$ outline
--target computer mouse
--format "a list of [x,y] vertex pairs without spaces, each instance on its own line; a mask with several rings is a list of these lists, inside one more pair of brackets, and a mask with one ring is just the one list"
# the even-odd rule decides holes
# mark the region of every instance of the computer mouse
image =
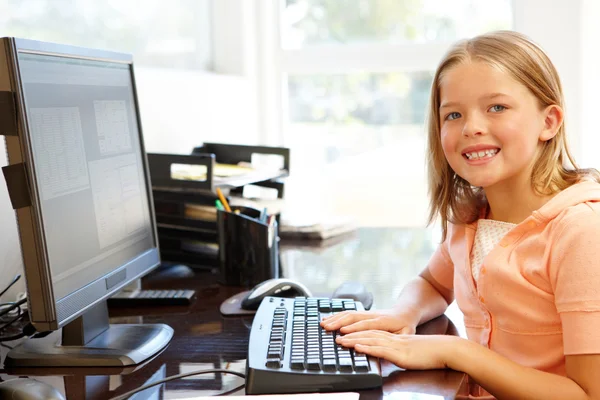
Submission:
[[241,302],[241,308],[247,310],[257,310],[263,298],[267,296],[286,297],[295,297],[300,296],[311,297],[312,295],[309,289],[302,284],[296,281],[284,278],[274,278],[262,282],[255,286]]
[[29,378],[17,378],[9,380],[0,383],[0,399],[23,400],[65,400],[65,397],[54,387],[44,382]]
[[194,276],[195,274],[192,268],[186,265],[180,264],[170,264],[164,263],[159,267],[155,271],[144,278],[148,282],[164,282],[167,280],[177,280],[181,279],[190,278]]
[[334,292],[332,296],[334,298],[349,298],[358,301],[362,303],[365,310],[369,310],[373,303],[373,297],[372,293],[368,291],[362,283],[354,281],[346,281],[339,286]]

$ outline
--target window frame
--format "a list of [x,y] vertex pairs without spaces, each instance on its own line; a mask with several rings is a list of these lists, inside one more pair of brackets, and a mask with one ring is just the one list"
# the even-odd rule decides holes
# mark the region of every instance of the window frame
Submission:
[[[310,74],[347,74],[360,71],[366,71],[375,73],[429,71],[434,69],[453,41],[445,41],[408,44],[349,44],[342,46],[332,46],[328,45],[314,46],[298,49],[284,49],[281,44],[281,12],[286,0],[258,1],[257,6],[257,20],[261,26],[270,18],[272,28],[267,36],[258,34],[258,53],[263,59],[263,65],[271,65],[274,69],[263,80],[259,80],[258,85],[264,89],[260,95],[263,101],[259,103],[260,113],[264,117],[263,125],[259,127],[262,142],[286,145],[289,140],[286,136],[286,125],[290,122],[287,107],[287,76],[291,74],[295,75]],[[515,0],[512,4],[514,26],[516,24],[515,11]]]
[[[223,64],[233,65],[233,70],[240,71],[239,64],[255,66],[251,72],[242,74],[251,78],[256,86],[256,102],[257,118],[257,139],[259,143],[271,145],[286,145],[285,126],[288,122],[286,83],[286,74],[313,74],[321,72],[341,73],[367,69],[382,72],[416,69],[436,64],[449,43],[404,45],[400,46],[376,45],[366,45],[334,49],[330,48],[291,50],[282,49],[280,41],[280,12],[283,0],[243,0],[244,7],[240,7],[239,0],[212,0],[218,11],[213,10],[213,31],[229,30],[229,40],[219,40],[218,34],[213,48],[217,73],[221,72]],[[595,137],[596,123],[594,119],[597,94],[600,90],[600,79],[594,63],[597,58],[596,41],[600,27],[596,22],[600,17],[600,6],[595,2],[585,1],[555,0],[550,8],[545,0],[512,0],[513,29],[530,36],[546,50],[557,67],[563,84],[568,112],[568,134],[572,152],[582,165],[599,167],[595,151],[600,139]],[[218,49],[242,50],[244,54],[237,59],[222,60]],[[244,24],[231,24],[232,17],[241,13],[248,14],[248,18],[243,18]],[[241,45],[230,47],[232,34]],[[402,57],[402,54],[415,54],[415,57]],[[251,40],[247,39],[247,33],[252,31]],[[566,26],[574,28],[565,30]]]

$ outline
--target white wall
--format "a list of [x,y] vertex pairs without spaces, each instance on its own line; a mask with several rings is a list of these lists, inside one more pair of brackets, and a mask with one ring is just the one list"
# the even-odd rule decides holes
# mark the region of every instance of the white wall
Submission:
[[189,154],[193,148],[205,142],[253,144],[257,141],[255,94],[254,86],[250,80],[242,76],[221,74],[201,71],[176,71],[160,69],[138,68],[136,72],[137,89],[140,105],[145,144],[147,152]]
[[594,154],[600,145],[595,118],[597,114],[597,95],[600,90],[598,44],[600,37],[600,4],[595,0],[514,0],[515,16],[515,29],[529,36],[544,48],[555,65],[561,77],[566,103],[566,120],[567,136],[576,160],[580,166],[600,168],[599,157]]
[[[23,274],[23,265],[21,257],[20,246],[16,222],[16,217],[9,198],[3,175],[0,178],[0,290],[4,289],[17,273]],[[13,301],[17,293],[25,290],[25,280],[23,275],[22,278],[5,294],[1,297],[0,302]],[[0,136],[0,166],[4,166],[8,164],[6,154],[4,137]]]
[[[10,201],[3,174],[0,173],[0,290],[3,290],[12,280],[17,273],[23,274],[23,265],[21,256],[20,245],[16,221],[16,215],[13,209]],[[17,293],[25,290],[25,280],[23,275],[20,280],[6,293],[0,298],[0,302],[14,301]],[[0,87],[0,91],[11,91],[10,82],[6,74],[7,72],[5,66],[0,66]],[[0,168],[8,164],[7,155],[4,136],[0,136]],[[5,50],[3,44],[0,48],[0,65],[5,64]]]
[[581,11],[581,33],[582,55],[579,73],[582,77],[581,86],[581,133],[582,137],[579,158],[580,165],[587,167],[594,167],[600,170],[600,127],[598,121],[598,113],[600,105],[599,95],[600,91],[600,2],[596,0],[585,0]]
[[201,71],[167,70],[154,68],[136,68],[136,75],[146,149],[151,152],[188,154],[193,148],[204,142],[213,142],[247,144],[259,144],[263,142],[259,130],[259,100],[260,92],[257,77],[259,69],[256,32],[257,26],[255,1],[219,0],[212,2],[210,9],[211,43],[213,72]]
[[209,58],[213,71],[199,71],[136,67],[136,77],[146,149],[149,152],[189,154],[193,148],[205,142],[256,144],[260,142],[256,76],[257,72],[256,29],[255,6],[254,1],[226,0],[208,0],[199,5],[206,13],[206,21],[200,21],[201,25],[210,27],[210,43],[200,44],[202,59]]
[[264,75],[269,73],[270,65],[264,65],[262,53],[266,46],[259,46],[259,37],[273,37],[259,21],[262,17],[260,4],[268,3],[261,0],[220,0],[211,2],[211,8],[212,63],[214,72],[200,71],[181,71],[147,68],[136,68],[136,76],[146,148],[149,152],[186,154],[203,142],[214,142],[248,144],[263,144],[274,141],[266,133],[265,126],[272,126],[273,113],[267,111],[264,88],[271,81]]

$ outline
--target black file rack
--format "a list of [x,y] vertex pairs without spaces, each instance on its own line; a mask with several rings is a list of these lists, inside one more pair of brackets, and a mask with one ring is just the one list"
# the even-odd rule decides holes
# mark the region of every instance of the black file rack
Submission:
[[[228,199],[230,195],[242,195],[244,186],[251,184],[276,189],[278,198],[284,198],[284,178],[289,175],[290,161],[290,149],[280,147],[254,146],[211,143],[205,143],[201,146],[194,148],[191,155],[147,153],[151,178],[161,257],[163,261],[181,263],[197,268],[213,268],[218,266],[218,238],[216,218],[216,209],[214,221],[209,215],[199,216],[190,211],[197,207],[214,209],[217,198],[216,187],[220,188]],[[220,178],[214,175],[216,163],[236,165],[241,162],[251,163],[254,154],[277,155],[283,157],[283,168],[278,170],[258,170],[243,175]],[[202,180],[175,179],[171,170],[174,164],[205,166],[206,173]]]

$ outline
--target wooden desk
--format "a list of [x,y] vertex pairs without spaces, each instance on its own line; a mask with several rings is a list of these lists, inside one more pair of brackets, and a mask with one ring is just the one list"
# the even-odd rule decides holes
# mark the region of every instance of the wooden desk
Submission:
[[[124,370],[106,369],[38,369],[31,371],[16,371],[16,375],[29,375],[51,384],[67,395],[67,399],[107,399],[165,377],[195,370],[223,368],[244,372],[249,332],[253,317],[222,317],[219,312],[220,303],[243,289],[220,286],[214,273],[197,271],[193,276],[165,278],[154,274],[143,280],[144,288],[189,288],[197,290],[197,300],[189,307],[111,309],[111,323],[166,323],[175,329],[175,335],[167,349],[141,367]],[[396,291],[422,268],[433,248],[431,236],[428,232],[411,229],[372,229],[360,229],[356,235],[326,247],[306,247],[293,244],[282,244],[282,264],[284,275],[304,281],[315,292],[331,291],[346,279],[362,280],[375,295],[375,304],[380,308],[390,306],[397,295]],[[361,392],[361,400],[381,399],[401,391],[407,395],[397,399],[433,399],[424,395],[436,395],[444,399],[452,399],[467,392],[465,374],[449,370],[425,371],[402,371],[385,361],[382,366],[384,377],[383,389]],[[173,381],[149,390],[138,398],[171,398],[215,395],[226,392],[238,395],[244,394],[242,379],[232,375],[201,375]],[[456,327],[445,315],[419,328],[419,334],[458,334]],[[2,371],[0,379],[13,378]],[[8,349],[1,347],[2,358]]]

